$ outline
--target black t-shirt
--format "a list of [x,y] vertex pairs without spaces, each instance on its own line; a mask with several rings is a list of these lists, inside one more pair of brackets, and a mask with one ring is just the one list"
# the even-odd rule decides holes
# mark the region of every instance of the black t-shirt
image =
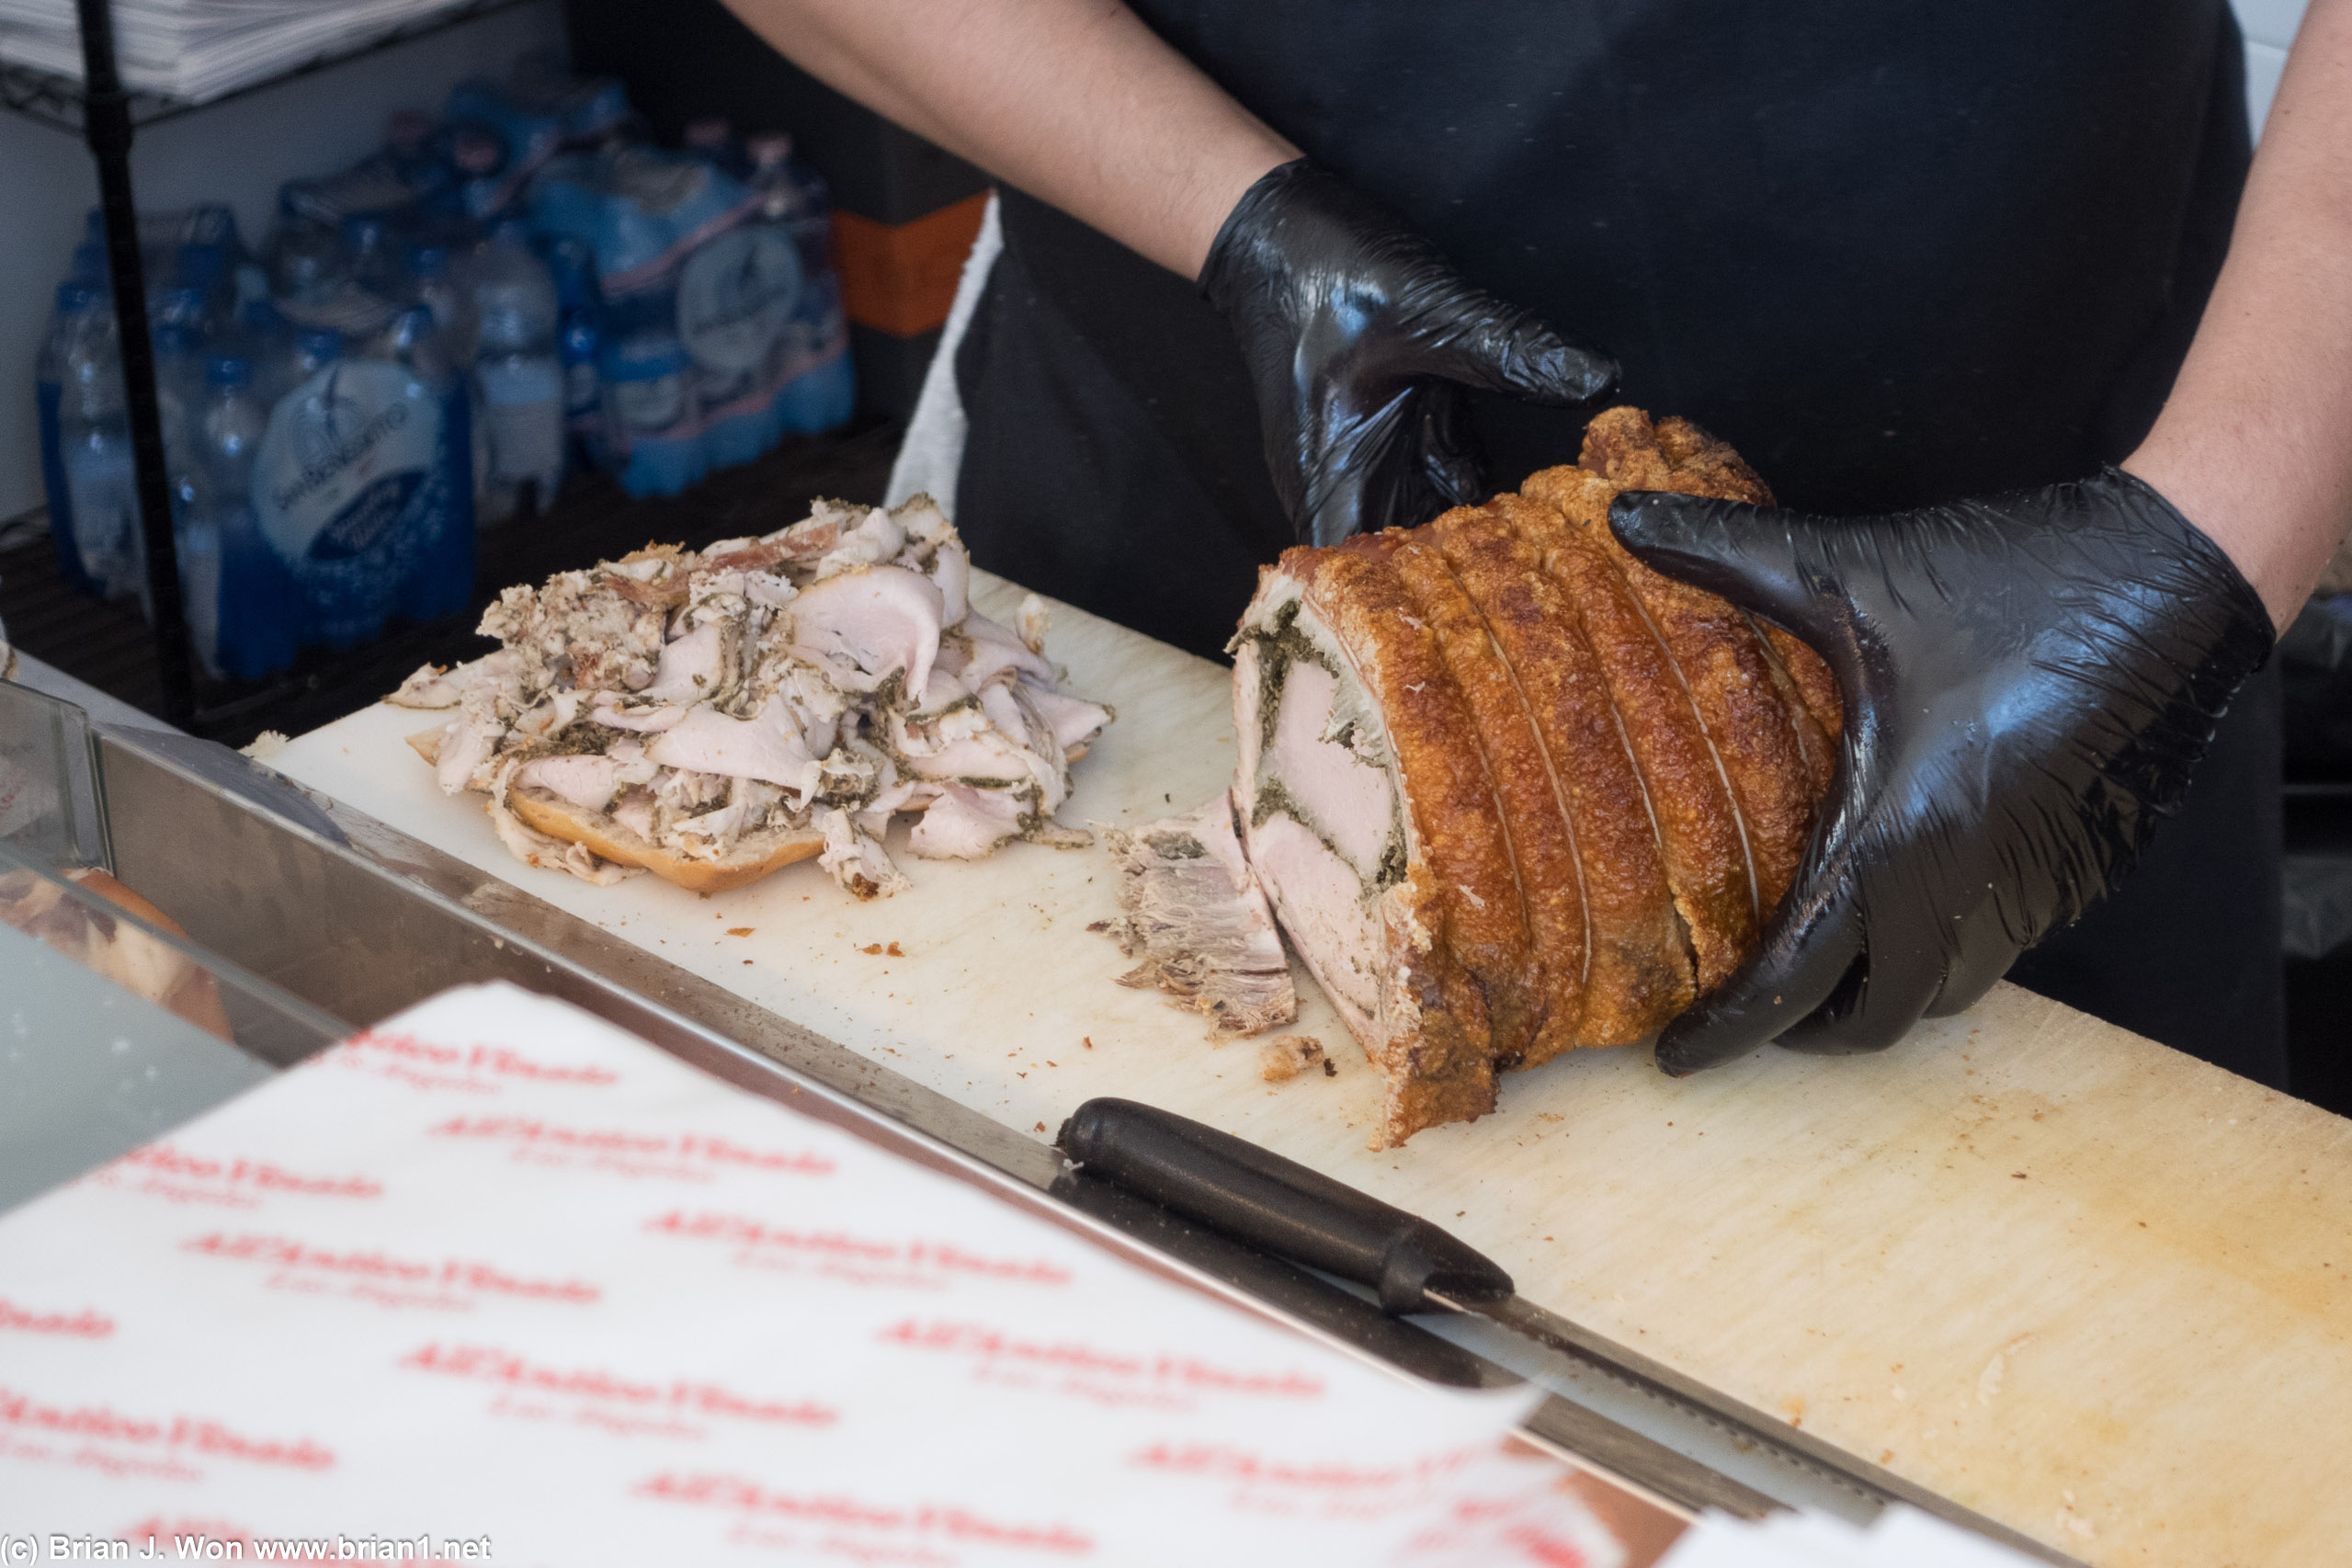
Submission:
[[[1623,401],[1694,418],[1735,444],[1788,503],[1836,512],[1888,508],[2074,476],[2130,450],[2159,407],[2219,265],[2248,153],[2238,35],[2223,0],[2059,0],[1925,5],[1870,0],[1594,0],[1460,5],[1136,0],[1145,21],[1267,123],[1421,228],[1467,276],[1620,358]],[[958,365],[972,425],[957,516],[982,562],[1203,653],[1222,642],[1265,561],[1290,540],[1262,467],[1251,392],[1223,324],[1181,279],[1017,192],[1005,195],[1006,253]],[[1483,397],[1477,414],[1498,487],[1576,454],[1583,416]]]

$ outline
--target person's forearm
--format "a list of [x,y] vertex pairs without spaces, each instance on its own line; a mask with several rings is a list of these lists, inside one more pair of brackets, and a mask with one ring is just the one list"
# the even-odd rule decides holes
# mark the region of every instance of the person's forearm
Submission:
[[1221,222],[1252,182],[1299,153],[1113,0],[977,0],[945,6],[916,0],[725,0],[740,17],[799,65],[866,106],[1189,278],[1198,275]]
[[2154,486],[2231,555],[2283,628],[2301,608],[2352,520],[2352,0],[2312,0],[2295,42],[2244,194],[2228,257],[2171,396],[2148,439],[2122,465]]

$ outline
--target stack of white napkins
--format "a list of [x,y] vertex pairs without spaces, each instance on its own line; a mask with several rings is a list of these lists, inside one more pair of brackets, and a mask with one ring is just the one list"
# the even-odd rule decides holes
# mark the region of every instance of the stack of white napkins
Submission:
[[1659,1562],[1658,1568],[2035,1568],[2036,1560],[1914,1508],[1898,1505],[1884,1509],[1867,1529],[1819,1513],[1784,1513],[1748,1522],[1716,1514],[1702,1515]]
[[504,986],[441,995],[0,1220],[0,1515],[8,1528],[184,1561],[237,1543],[244,1561],[484,1560],[512,1564],[858,1562],[926,1565],[1394,1563],[1621,1567],[1629,1557],[1552,1465],[1504,1452],[1528,1393],[1446,1393],[1406,1381],[1126,1261],[1049,1219],[711,1078],[574,1008]]
[[[199,103],[333,54],[358,49],[413,22],[460,7],[471,0],[112,0],[119,68],[126,87]],[[83,60],[73,0],[0,0],[0,58],[79,81],[83,74]]]

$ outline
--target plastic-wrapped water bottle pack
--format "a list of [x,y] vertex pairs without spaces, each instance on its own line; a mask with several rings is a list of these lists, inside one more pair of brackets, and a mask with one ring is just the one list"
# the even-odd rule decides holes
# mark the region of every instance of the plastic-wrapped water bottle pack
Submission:
[[[712,470],[751,460],[789,433],[814,433],[844,423],[855,399],[824,182],[794,162],[780,133],[737,143],[722,123],[699,122],[678,153],[647,143],[617,82],[569,78],[546,53],[530,54],[502,81],[461,83],[437,119],[413,110],[392,116],[382,148],[351,170],[286,184],[267,242],[248,251],[225,206],[141,218],[141,231],[184,597],[199,662],[214,678],[255,679],[289,665],[301,646],[351,647],[377,636],[393,615],[426,619],[461,611],[471,599],[476,529],[535,520],[576,467],[603,466],[632,494],[676,494]],[[62,575],[82,592],[143,595],[145,577],[116,320],[95,212],[40,347],[36,369],[45,483]]]

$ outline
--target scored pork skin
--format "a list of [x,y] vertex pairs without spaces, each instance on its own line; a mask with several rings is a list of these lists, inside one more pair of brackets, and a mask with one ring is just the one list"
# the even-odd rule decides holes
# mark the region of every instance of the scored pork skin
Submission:
[[1508,855],[1511,885],[1487,892],[1517,900],[1526,916],[1531,983],[1514,1001],[1525,1022],[1514,1028],[1496,1007],[1493,1047],[1498,1069],[1540,1062],[1576,1044],[1588,956],[1581,874],[1556,780],[1528,707],[1490,627],[1431,530],[1417,530],[1415,537],[1394,531],[1379,537],[1389,560],[1414,599],[1465,700],[1472,722],[1465,744],[1483,763]]
[[[1642,410],[1620,405],[1597,415],[1587,427],[1578,466],[1603,478],[1618,491],[1666,491],[1769,506],[1774,499],[1762,479],[1729,445],[1686,419],[1670,415],[1653,423]],[[1801,740],[1818,733],[1826,743],[1808,749],[1808,766],[1815,769],[1815,795],[1827,788],[1827,765],[1834,760],[1834,744],[1842,731],[1842,704],[1834,677],[1818,653],[1785,630],[1749,619],[1757,628],[1802,706]],[[1534,494],[1543,476],[1538,474],[1524,489]]]
[[1608,554],[1553,506],[1523,500],[1504,515],[1540,553],[1545,571],[1567,586],[1584,633],[1594,647],[1637,764],[1673,891],[1696,960],[1699,990],[1705,992],[1729,974],[1753,946],[1762,923],[1735,802],[1673,656]]
[[[1557,507],[1614,565],[1671,658],[1710,750],[1740,809],[1736,815],[1759,915],[1776,905],[1790,883],[1812,821],[1813,791],[1806,755],[1761,636],[1746,617],[1724,600],[1653,572],[1624,549],[1608,527],[1608,508],[1618,491],[1610,483],[1577,467],[1531,475],[1521,494]],[[1673,475],[1661,472],[1656,483],[1671,483]]]
[[1458,509],[1438,518],[1431,528],[1494,633],[1535,723],[1535,733],[1564,803],[1585,936],[1574,1044],[1610,1047],[1639,1041],[1690,1004],[1696,992],[1692,964],[1680,931],[1655,830],[1625,733],[1609,699],[1605,677],[1563,587],[1542,571],[1539,553],[1510,527],[1506,514],[1521,499],[1506,495],[1480,510]]

